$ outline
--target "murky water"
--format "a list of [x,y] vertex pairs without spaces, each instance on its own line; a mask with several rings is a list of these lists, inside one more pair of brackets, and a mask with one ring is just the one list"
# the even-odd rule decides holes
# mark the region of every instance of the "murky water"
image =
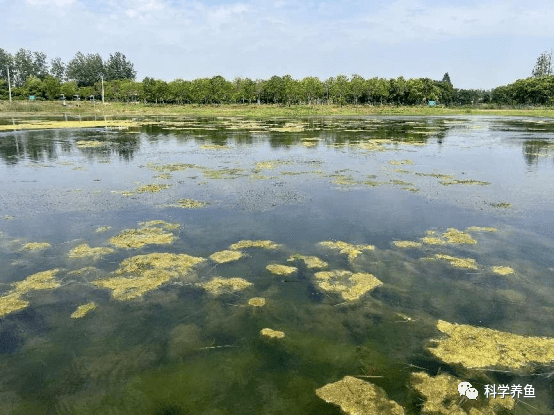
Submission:
[[[472,383],[482,397],[485,384],[533,385],[536,397],[519,399],[506,413],[553,413],[552,365],[544,362],[515,369],[498,366],[476,369],[442,360],[428,349],[444,336],[436,327],[439,320],[528,336],[554,337],[554,120],[479,117],[419,118],[372,117],[248,120],[237,118],[175,118],[140,120],[123,127],[0,132],[0,364],[0,413],[338,413],[340,408],[317,397],[315,390],[349,375],[377,385],[409,413],[421,413],[426,396],[414,386],[413,373],[447,374]],[[242,240],[272,240],[274,247],[233,247],[243,255],[225,263],[215,254]],[[382,283],[374,287],[352,286],[356,276],[372,275]],[[215,277],[245,279],[241,287],[223,284],[210,292]],[[332,284],[320,271],[350,271]],[[278,275],[265,267],[273,263],[297,268]],[[78,307],[93,302],[97,307],[80,317],[72,317]],[[265,327],[285,333],[284,338],[269,338],[260,333]],[[319,267],[291,255],[317,256]],[[193,265],[188,257],[164,257],[159,252],[203,258]],[[251,298],[265,298],[264,306],[249,305]],[[49,279],[34,274],[57,269]],[[325,241],[349,243],[337,248]],[[411,248],[393,242],[413,241]]]

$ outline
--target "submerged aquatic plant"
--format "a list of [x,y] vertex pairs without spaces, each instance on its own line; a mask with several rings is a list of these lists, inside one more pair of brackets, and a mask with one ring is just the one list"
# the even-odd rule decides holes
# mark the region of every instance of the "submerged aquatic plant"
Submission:
[[235,250],[254,247],[256,248],[273,249],[278,249],[283,246],[274,242],[270,240],[241,240],[238,242],[230,245],[228,249]]
[[389,399],[385,391],[380,387],[370,383],[351,376],[345,376],[342,380],[328,384],[320,388],[315,391],[316,395],[328,403],[332,403],[340,407],[344,413],[355,415],[359,414],[378,415],[400,415],[404,414],[404,408],[397,403]]
[[136,188],[134,192],[139,194],[142,193],[156,193],[161,191],[162,190],[170,188],[171,185],[165,184],[146,184]]
[[431,376],[424,372],[411,373],[410,379],[412,387],[422,395],[425,400],[423,404],[422,413],[427,414],[443,414],[447,415],[464,414],[503,414],[507,411],[511,410],[516,406],[516,401],[509,395],[503,398],[499,397],[476,400],[469,400],[461,401],[458,386],[463,380],[454,377],[448,374],[439,374],[435,376]]
[[202,208],[208,205],[210,205],[206,202],[198,201],[194,199],[184,198],[179,200],[174,204],[170,206],[173,206],[188,209],[197,209]]
[[38,242],[29,242],[31,243],[27,243],[22,246],[22,250],[36,251],[43,250],[44,250],[51,247],[51,244],[44,242],[40,243]]
[[111,248],[107,247],[98,247],[92,248],[87,244],[83,244],[76,247],[69,252],[68,256],[71,258],[85,258],[89,257],[95,260],[99,260],[105,255],[113,253],[115,251]]
[[0,298],[0,318],[6,315],[26,308],[29,304],[29,302],[21,298],[22,293],[13,292],[1,297]]
[[351,261],[364,251],[373,251],[376,247],[372,245],[355,245],[340,241],[332,242],[334,241],[325,241],[318,244],[331,249],[340,250],[340,254],[348,254],[349,261]]
[[330,271],[322,271],[315,273],[314,278],[315,276],[318,286],[325,291],[339,293],[345,301],[351,301],[359,299],[360,297],[377,287],[383,284],[382,282],[373,275],[369,273],[355,273],[345,270],[332,270]]
[[149,163],[145,166],[149,169],[159,172],[169,172],[182,171],[188,169],[194,168],[197,166],[193,164],[181,163],[158,164],[153,163]]
[[278,275],[289,275],[296,272],[298,269],[295,267],[277,264],[270,264],[266,266],[266,269],[272,273]]
[[475,244],[478,242],[468,234],[462,231],[458,230],[454,228],[448,228],[446,232],[442,235],[446,240],[448,244]]
[[269,328],[263,328],[260,332],[261,335],[268,338],[281,339],[285,337],[285,333],[281,331],[274,330]]
[[291,256],[286,260],[289,261],[301,260],[305,262],[306,267],[310,269],[315,268],[326,268],[328,265],[328,263],[315,256],[306,256],[298,254],[296,254]]
[[478,267],[475,259],[469,258],[462,258],[454,257],[449,255],[441,254],[435,254],[435,258],[448,261],[451,265],[457,267],[461,268],[474,269],[478,269]]
[[161,220],[150,220],[152,221],[141,222],[137,223],[142,227],[144,227],[149,228],[147,227],[161,226],[161,228],[168,230],[174,230],[178,229],[182,226],[181,225],[177,223],[169,223],[165,221]]
[[234,261],[239,259],[244,256],[244,253],[234,250],[224,250],[222,251],[216,252],[211,255],[210,254],[210,259],[217,263],[224,263]]
[[97,308],[97,306],[94,302],[90,302],[88,303],[80,306],[71,314],[71,318],[76,319],[81,318],[88,314],[90,312]]
[[448,336],[437,341],[438,345],[428,349],[431,353],[448,364],[458,364],[468,368],[479,368],[496,367],[518,369],[533,363],[548,363],[554,361],[554,338],[530,337],[500,331],[492,329],[467,325],[455,324],[440,320],[437,324],[437,329]]
[[217,277],[213,277],[209,282],[203,283],[199,283],[196,285],[203,288],[207,291],[216,296],[228,292],[234,292],[246,289],[248,287],[252,286],[253,284],[244,279],[239,277],[227,278]]
[[504,266],[493,266],[492,269],[493,273],[500,275],[505,275],[514,274],[514,269],[510,268],[512,267]]

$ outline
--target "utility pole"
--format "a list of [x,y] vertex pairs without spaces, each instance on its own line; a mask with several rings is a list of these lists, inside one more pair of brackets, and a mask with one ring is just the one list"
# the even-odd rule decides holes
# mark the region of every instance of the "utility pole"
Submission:
[[10,75],[9,70],[9,66],[7,66],[8,81],[9,95],[9,99],[10,103],[12,102],[11,89]]
[[103,74],[101,74],[102,86],[102,102],[104,105],[104,87]]

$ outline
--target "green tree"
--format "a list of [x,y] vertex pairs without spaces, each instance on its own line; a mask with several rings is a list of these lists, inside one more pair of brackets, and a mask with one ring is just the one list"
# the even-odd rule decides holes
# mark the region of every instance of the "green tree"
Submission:
[[353,99],[355,105],[357,105],[359,100],[362,96],[364,93],[365,81],[363,77],[357,74],[353,74],[350,81],[350,92]]
[[300,99],[300,87],[299,82],[290,75],[286,74],[282,79],[283,103],[289,106],[293,103],[297,103]]
[[257,91],[257,87],[256,82],[249,78],[244,78],[246,79],[242,80],[241,86],[243,93],[243,95],[248,102],[250,104],[256,97]]
[[61,91],[67,99],[72,99],[73,95],[77,94],[77,89],[78,87],[76,82],[74,81],[70,81],[63,83],[61,87]]
[[[14,67],[13,56],[4,50],[5,49],[0,48],[0,78],[6,80],[6,83],[8,79],[8,73],[8,67],[10,71],[10,77],[13,86],[13,79]],[[7,82],[5,87],[7,88]]]
[[449,75],[447,71],[443,76],[442,81],[444,83],[450,84],[451,87],[452,85],[452,83]]
[[544,52],[538,57],[534,69],[533,67],[532,76],[535,77],[539,77],[553,74],[552,51],[550,53]]
[[48,99],[52,100],[56,99],[56,97],[60,95],[61,91],[61,85],[60,81],[56,78],[52,76],[48,75],[49,76],[46,76],[43,82],[44,84],[44,90],[48,98]]
[[29,75],[23,87],[24,93],[26,96],[31,95],[38,97],[44,98],[44,85],[41,79],[33,75]]
[[62,61],[60,57],[55,57],[55,58],[51,60],[50,67],[50,75],[58,80],[60,83],[65,81],[66,79],[66,67],[64,63]]
[[136,76],[136,72],[134,69],[134,65],[129,61],[127,59],[125,55],[119,52],[115,52],[115,54],[110,54],[108,59],[104,65],[104,75],[106,80],[121,80],[123,79],[134,80]]
[[281,77],[277,76],[272,76],[269,80],[265,81],[263,90],[264,94],[264,99],[266,103],[270,103],[274,104],[276,103],[283,102],[283,98],[285,93],[284,90],[283,81]]
[[78,86],[93,86],[104,72],[104,65],[101,56],[98,54],[91,54],[85,55],[78,51],[74,58],[67,65],[67,78],[77,82]]
[[391,98],[397,105],[406,104],[407,100],[408,82],[404,79],[405,78],[401,76],[397,78],[389,80],[389,93]]
[[301,93],[306,103],[311,105],[313,101],[321,98],[323,94],[323,86],[319,78],[315,77],[306,77],[300,82],[301,88]]

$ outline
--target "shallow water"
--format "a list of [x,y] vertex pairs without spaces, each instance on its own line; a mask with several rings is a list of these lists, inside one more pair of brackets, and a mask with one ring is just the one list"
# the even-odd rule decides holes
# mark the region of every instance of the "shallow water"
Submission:
[[[422,398],[410,385],[410,375],[421,370],[433,375],[446,373],[471,382],[482,393],[484,384],[533,384],[537,397],[518,401],[513,413],[554,413],[550,365],[530,366],[521,371],[490,369],[478,371],[444,363],[427,350],[441,335],[436,326],[438,319],[531,336],[554,337],[554,121],[546,119],[476,117],[349,117],[253,120],[234,118],[160,118],[139,120],[131,127],[1,132],[0,139],[0,296],[13,292],[14,284],[35,273],[58,268],[59,288],[25,292],[28,307],[0,316],[0,413],[338,413],[341,409],[318,398],[314,390],[352,374],[381,387],[409,413],[420,413]],[[187,272],[171,276],[157,288],[128,300],[114,299],[110,290],[93,282],[114,277],[125,259],[151,253],[185,254],[207,259]],[[321,290],[315,272],[338,269],[372,274],[384,283],[355,300],[345,300],[339,292]],[[180,227],[163,231],[175,236],[170,244],[149,244],[124,249],[108,241],[126,229],[139,229],[141,221],[162,220]],[[393,241],[421,241],[432,230],[439,239],[450,227],[463,231],[472,226],[493,227],[498,231],[467,231],[476,244],[426,244],[413,248],[398,248]],[[281,245],[277,249],[243,248],[240,259],[221,263],[209,257],[241,240],[270,240]],[[200,286],[215,277],[241,277],[253,284],[241,290],[213,294]],[[319,244],[324,241],[342,241],[353,245],[376,246],[351,257]],[[83,244],[114,249],[101,257],[69,257],[70,251]],[[294,254],[318,257],[329,264],[323,269],[309,269],[302,260],[287,261]],[[475,259],[476,269],[455,266],[435,255]],[[292,274],[276,275],[265,267],[270,263],[297,267]],[[93,302],[98,306],[80,319],[70,318],[78,306]],[[259,334],[264,327],[284,332],[286,337],[272,340]],[[52,246],[39,250],[22,249],[29,242],[46,242]],[[509,266],[515,273],[504,276],[493,273],[493,266]],[[178,205],[185,198],[207,203],[190,209]],[[252,297],[266,298],[262,307],[247,305]],[[94,269],[71,273],[92,265]]]

